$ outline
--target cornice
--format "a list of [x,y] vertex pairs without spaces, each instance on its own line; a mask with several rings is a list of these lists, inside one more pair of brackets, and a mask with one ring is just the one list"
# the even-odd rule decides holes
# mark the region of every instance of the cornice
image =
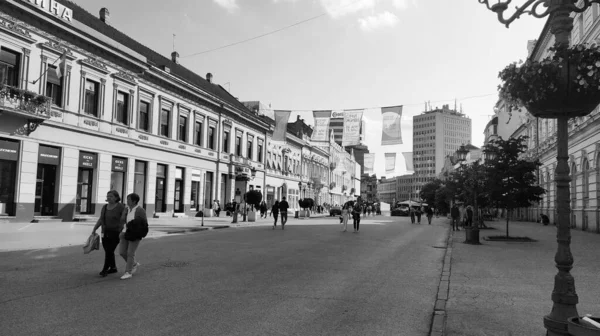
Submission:
[[66,50],[66,58],[72,61],[76,59],[78,59],[77,58],[69,48],[65,47],[58,42],[50,40],[48,41],[43,43],[39,43],[38,46],[43,49],[50,51],[58,55],[62,55]]
[[0,17],[0,30],[5,32],[16,37],[24,40],[30,43],[35,43],[36,41],[27,30],[16,23],[12,20],[5,17]]
[[103,62],[91,57],[89,58],[79,60],[79,63],[86,66],[90,67],[105,74],[111,73],[110,72],[110,71],[106,65]]
[[121,80],[125,82],[133,85],[137,85],[136,77],[132,75],[122,71],[118,71],[120,72],[114,73],[111,76],[111,77]]

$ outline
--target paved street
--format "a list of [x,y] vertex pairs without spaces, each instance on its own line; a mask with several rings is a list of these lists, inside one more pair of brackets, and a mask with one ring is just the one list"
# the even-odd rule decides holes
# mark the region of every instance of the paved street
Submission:
[[[0,253],[0,310],[2,335],[325,335],[428,335],[442,264],[443,248],[448,232],[445,220],[439,219],[432,225],[411,225],[406,217],[376,217],[363,220],[360,233],[342,233],[336,217],[304,220],[291,219],[285,230],[273,230],[263,222],[252,226],[168,236],[142,241],[138,255],[142,265],[132,280],[121,281],[116,274],[102,279],[97,276],[102,264],[103,255],[100,250],[84,256],[80,246],[41,250],[5,252]],[[124,270],[123,260],[118,260],[120,271]]]

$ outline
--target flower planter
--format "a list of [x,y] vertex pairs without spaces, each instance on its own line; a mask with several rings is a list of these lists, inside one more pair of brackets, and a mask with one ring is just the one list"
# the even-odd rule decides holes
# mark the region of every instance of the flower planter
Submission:
[[251,222],[255,222],[256,220],[256,213],[253,209],[248,211],[248,221]]
[[[568,319],[568,331],[570,335],[575,336],[600,336],[600,329],[589,327],[580,323],[580,317],[572,317]],[[600,318],[592,317],[591,319],[599,323],[600,323]]]

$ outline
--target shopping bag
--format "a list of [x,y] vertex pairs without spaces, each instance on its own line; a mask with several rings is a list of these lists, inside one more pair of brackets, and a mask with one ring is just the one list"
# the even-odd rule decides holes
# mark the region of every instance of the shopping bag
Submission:
[[88,254],[92,251],[95,250],[99,250],[99,242],[100,236],[96,233],[92,233],[88,238],[84,246],[83,245],[84,254]]

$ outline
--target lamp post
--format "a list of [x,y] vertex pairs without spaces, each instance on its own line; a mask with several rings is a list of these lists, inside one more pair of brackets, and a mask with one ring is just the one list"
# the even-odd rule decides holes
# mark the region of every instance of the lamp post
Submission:
[[[567,318],[579,315],[577,310],[578,296],[575,289],[574,278],[570,272],[573,265],[573,258],[570,247],[571,238],[570,229],[570,175],[570,171],[568,163],[568,119],[576,115],[570,115],[565,107],[561,113],[556,114],[548,110],[537,111],[535,116],[545,118],[557,118],[557,164],[555,172],[557,216],[557,238],[558,248],[555,256],[555,260],[558,273],[554,279],[554,288],[552,294],[553,307],[550,313],[544,317],[544,325],[549,336],[564,335],[569,335]],[[569,47],[570,41],[570,35],[574,27],[572,13],[582,13],[595,3],[600,4],[600,0],[586,0],[580,1],[580,6],[576,5],[577,1],[571,0],[528,0],[521,6],[516,8],[514,14],[505,19],[504,14],[512,0],[507,0],[490,5],[488,0],[478,0],[480,4],[485,4],[487,8],[496,13],[499,21],[508,27],[515,20],[525,13],[540,18],[550,15],[550,31],[555,37],[555,46]],[[577,116],[588,115],[593,109],[581,111]]]
[[465,243],[477,245],[481,244],[479,237],[479,225],[478,206],[477,202],[479,182],[481,178],[480,174],[482,166],[475,162],[466,167],[461,164],[466,160],[466,158],[469,151],[463,143],[456,152],[461,165],[459,169],[463,169],[463,172],[467,175],[470,180],[473,201],[473,220],[470,226],[465,227]]

